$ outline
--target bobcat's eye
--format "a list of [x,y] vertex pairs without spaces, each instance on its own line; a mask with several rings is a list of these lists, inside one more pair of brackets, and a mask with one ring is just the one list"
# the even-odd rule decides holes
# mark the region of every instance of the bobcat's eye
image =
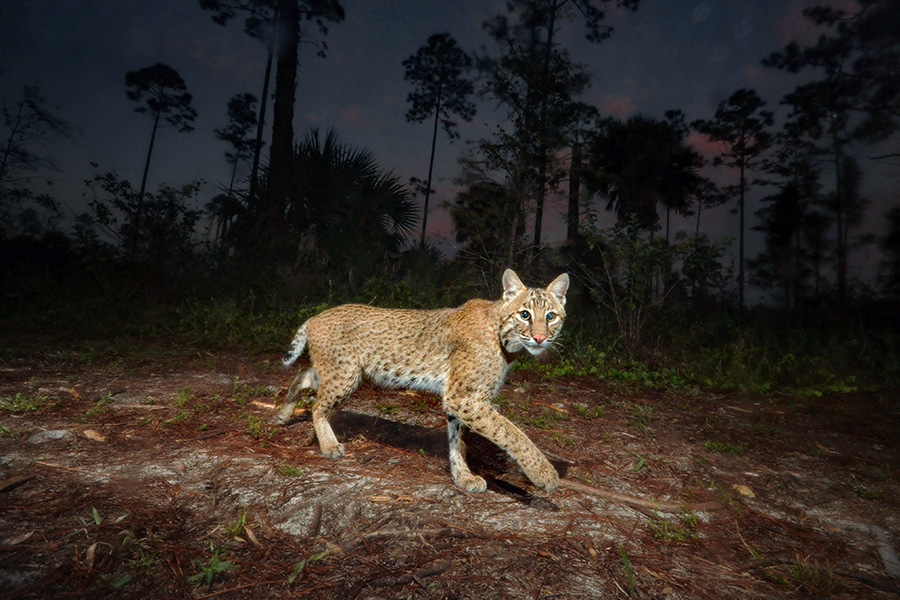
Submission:
[[526,321],[530,320],[531,316],[531,313],[527,310],[522,310],[519,314],[520,318]]
[[546,315],[546,321],[550,322],[551,321],[555,320],[557,316],[556,313],[552,312],[548,312]]

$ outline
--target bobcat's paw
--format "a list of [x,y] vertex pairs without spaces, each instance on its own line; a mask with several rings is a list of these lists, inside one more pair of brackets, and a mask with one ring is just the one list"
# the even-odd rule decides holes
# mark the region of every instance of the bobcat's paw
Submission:
[[325,457],[336,459],[344,456],[345,452],[344,445],[342,444],[337,444],[330,447],[320,447],[321,452]]
[[559,476],[556,470],[548,461],[544,461],[534,472],[528,474],[529,477],[536,486],[550,492],[557,488],[559,484]]
[[282,406],[275,416],[274,421],[276,425],[285,425],[292,419],[298,402],[291,402]]
[[465,477],[461,476],[454,478],[455,484],[460,488],[468,492],[481,493],[487,489],[487,484],[485,479],[476,475],[471,474]]

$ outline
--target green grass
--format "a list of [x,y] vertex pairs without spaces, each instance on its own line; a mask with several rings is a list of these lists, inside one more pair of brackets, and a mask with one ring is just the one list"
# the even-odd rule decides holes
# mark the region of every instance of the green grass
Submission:
[[107,393],[98,400],[95,403],[90,409],[88,409],[80,419],[82,421],[86,421],[94,419],[104,413],[109,405],[112,404],[112,393]]
[[299,477],[303,475],[303,469],[299,467],[290,465],[284,465],[276,467],[276,472],[283,476],[288,477]]
[[806,593],[815,595],[819,597],[828,595],[833,589],[835,582],[833,570],[827,567],[824,567],[813,561],[803,558],[798,555],[789,573],[792,580],[800,585]]
[[605,410],[603,406],[598,404],[592,407],[582,403],[575,403],[576,411],[579,417],[583,419],[593,419],[603,417]]
[[242,510],[238,516],[233,520],[223,525],[223,531],[226,536],[230,538],[236,537],[242,534],[247,523],[247,510]]
[[229,571],[238,569],[239,566],[231,561],[221,559],[222,550],[210,542],[209,548],[212,555],[209,560],[198,564],[198,572],[192,575],[187,578],[188,583],[195,585],[203,585],[207,587],[211,585],[216,578]]
[[43,407],[51,400],[51,396],[38,392],[29,394],[18,392],[13,396],[0,399],[0,408],[12,412],[17,412],[36,411]]
[[737,444],[723,441],[705,440],[703,443],[704,448],[712,452],[720,453],[724,453],[736,455],[742,455],[746,450],[745,444]]
[[380,414],[385,415],[392,415],[398,413],[400,409],[400,407],[393,403],[387,402],[389,403],[376,403],[376,408]]

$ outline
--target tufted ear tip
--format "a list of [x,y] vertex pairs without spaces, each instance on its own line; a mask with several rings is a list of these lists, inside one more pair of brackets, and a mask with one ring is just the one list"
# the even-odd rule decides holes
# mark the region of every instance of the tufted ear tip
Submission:
[[515,272],[511,269],[506,269],[502,276],[502,283],[504,292],[503,296],[504,300],[509,300],[525,288],[525,287]]
[[566,300],[566,293],[569,287],[570,281],[567,273],[563,273],[556,278],[547,288],[548,292],[554,295],[561,304],[565,306]]

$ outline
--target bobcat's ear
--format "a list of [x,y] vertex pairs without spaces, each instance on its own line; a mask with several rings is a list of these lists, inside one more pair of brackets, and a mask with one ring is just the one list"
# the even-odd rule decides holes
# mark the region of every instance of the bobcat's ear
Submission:
[[556,297],[560,304],[564,306],[566,302],[566,298],[565,295],[569,286],[569,276],[565,273],[556,278],[547,288],[547,291]]
[[502,283],[504,292],[503,297],[503,301],[508,301],[515,297],[520,292],[526,288],[514,271],[510,269],[506,269],[502,277]]

